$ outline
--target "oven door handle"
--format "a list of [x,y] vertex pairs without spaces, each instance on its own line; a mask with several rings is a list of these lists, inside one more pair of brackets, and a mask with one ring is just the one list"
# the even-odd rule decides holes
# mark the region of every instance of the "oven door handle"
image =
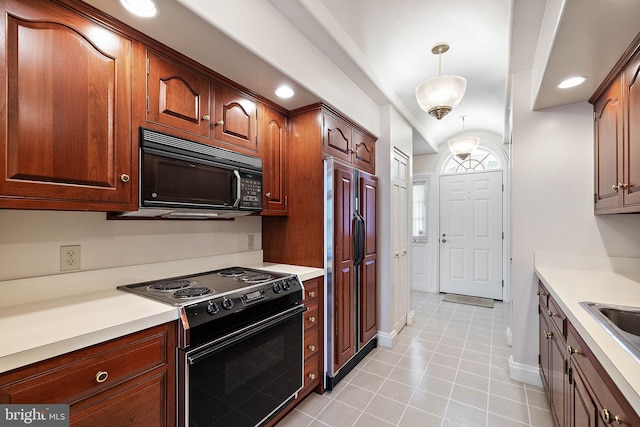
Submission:
[[308,310],[305,306],[299,305],[285,311],[261,320],[257,322],[223,336],[206,345],[193,350],[189,353],[195,353],[197,354],[187,356],[188,364],[192,365],[212,354],[243,340],[262,331],[292,318]]

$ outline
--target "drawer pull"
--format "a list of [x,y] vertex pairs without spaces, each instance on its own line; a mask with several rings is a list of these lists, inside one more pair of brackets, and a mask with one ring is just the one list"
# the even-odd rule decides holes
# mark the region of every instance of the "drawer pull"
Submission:
[[106,381],[108,377],[108,373],[105,371],[100,371],[96,374],[95,378],[98,383],[102,383]]
[[561,316],[557,313],[553,313],[551,310],[547,310],[549,311],[547,312],[550,317],[559,317]]
[[204,115],[202,118],[203,121],[210,121],[210,115]]
[[310,298],[314,298],[315,297],[315,293],[314,291],[310,291],[309,290],[308,295]]
[[570,355],[575,354],[583,354],[583,352],[579,349],[575,348],[571,346],[568,346],[567,348]]
[[315,352],[316,348],[314,345],[310,345],[309,344],[308,349],[313,352],[314,350]]
[[311,380],[315,380],[316,376],[316,374],[314,373],[310,373],[309,372],[308,377]]
[[542,331],[544,332],[544,335],[547,340],[548,339],[552,339],[553,337],[553,332]]
[[308,320],[310,323],[314,323],[316,322],[316,318],[312,316],[308,318]]

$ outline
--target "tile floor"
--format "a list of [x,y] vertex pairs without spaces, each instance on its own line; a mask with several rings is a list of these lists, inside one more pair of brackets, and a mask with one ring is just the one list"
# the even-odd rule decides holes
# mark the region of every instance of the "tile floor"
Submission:
[[497,302],[493,309],[446,302],[442,302],[443,295],[418,292],[413,292],[415,323],[401,330],[397,345],[392,349],[377,347],[331,391],[321,395],[312,393],[277,425],[277,427],[322,426],[361,426],[366,427],[389,426],[462,426],[473,427],[528,426],[553,427],[548,405],[543,389],[510,380],[508,373],[508,358],[512,350],[506,344],[506,331],[509,313],[508,304]]

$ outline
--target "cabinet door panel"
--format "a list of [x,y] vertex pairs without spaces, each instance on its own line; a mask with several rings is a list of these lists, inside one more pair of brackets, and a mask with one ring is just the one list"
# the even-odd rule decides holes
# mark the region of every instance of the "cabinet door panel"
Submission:
[[228,145],[243,149],[250,154],[257,154],[258,149],[256,136],[257,120],[257,104],[253,101],[233,91],[222,86],[216,86],[215,93],[216,118],[215,129],[215,138],[218,143],[222,143],[222,147],[232,148]]
[[624,150],[624,182],[627,186],[624,190],[624,202],[625,206],[635,205],[636,207],[640,205],[640,53],[630,65],[625,76],[625,80],[627,89],[626,98],[627,115],[626,126],[626,138]]
[[539,345],[540,367],[541,374],[543,385],[549,397],[550,391],[550,374],[549,370],[550,366],[549,355],[549,340],[547,337],[550,330],[548,319],[543,308],[540,305],[539,310],[542,313],[539,313]]
[[376,178],[363,173],[360,180],[360,202],[359,210],[365,221],[364,254],[364,259],[360,267],[361,285],[360,292],[360,346],[364,345],[377,334],[377,329],[377,228],[378,182]]
[[375,142],[372,137],[368,137],[354,129],[352,133],[353,143],[353,156],[352,160],[355,167],[370,173],[375,173]]
[[327,155],[332,156],[350,163],[352,158],[352,128],[348,124],[329,114],[325,113],[323,115],[324,126],[323,143],[323,149]]
[[209,78],[187,68],[180,64],[149,50],[147,54],[147,94],[148,98],[147,121],[208,139],[211,135],[211,122],[204,116],[210,116],[210,100],[211,82]]
[[287,215],[287,158],[286,135],[286,119],[283,115],[265,107],[261,106],[259,120],[260,124],[259,135],[259,148],[263,162],[263,195],[264,199],[262,215]]
[[617,190],[612,187],[622,182],[620,163],[622,158],[621,145],[622,113],[621,90],[620,80],[618,79],[612,85],[606,93],[598,99],[595,105],[595,185],[596,196],[595,211],[622,206],[622,190]]
[[561,427],[565,425],[565,396],[567,395],[565,369],[565,353],[566,345],[556,329],[551,327],[553,335],[550,341],[550,383],[551,397],[550,401],[552,414],[555,418],[556,426]]
[[5,69],[7,82],[5,122],[6,136],[0,143],[0,195],[25,200],[25,207],[49,207],[42,201],[49,200],[53,208],[104,210],[127,207],[132,201],[132,184],[120,179],[121,174],[131,175],[131,61],[132,41],[86,20],[70,11],[48,4],[30,8],[35,5],[7,2]]
[[570,403],[569,425],[577,427],[596,427],[598,418],[597,413],[597,407],[590,394],[580,374],[574,366],[572,366],[572,382],[570,386]]

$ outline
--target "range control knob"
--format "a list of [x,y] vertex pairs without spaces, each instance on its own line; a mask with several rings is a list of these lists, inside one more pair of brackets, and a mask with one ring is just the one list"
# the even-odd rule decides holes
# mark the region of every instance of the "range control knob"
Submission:
[[288,281],[284,281],[282,286],[285,291],[288,291],[289,290],[291,286],[289,282]]
[[214,315],[218,313],[220,309],[218,304],[215,302],[210,302],[208,306],[207,307],[207,313],[211,315]]
[[273,291],[277,294],[281,292],[282,291],[282,287],[280,283],[277,283],[273,285]]
[[222,305],[225,310],[230,310],[232,307],[233,309],[234,304],[232,299],[229,299],[225,297],[222,302]]

